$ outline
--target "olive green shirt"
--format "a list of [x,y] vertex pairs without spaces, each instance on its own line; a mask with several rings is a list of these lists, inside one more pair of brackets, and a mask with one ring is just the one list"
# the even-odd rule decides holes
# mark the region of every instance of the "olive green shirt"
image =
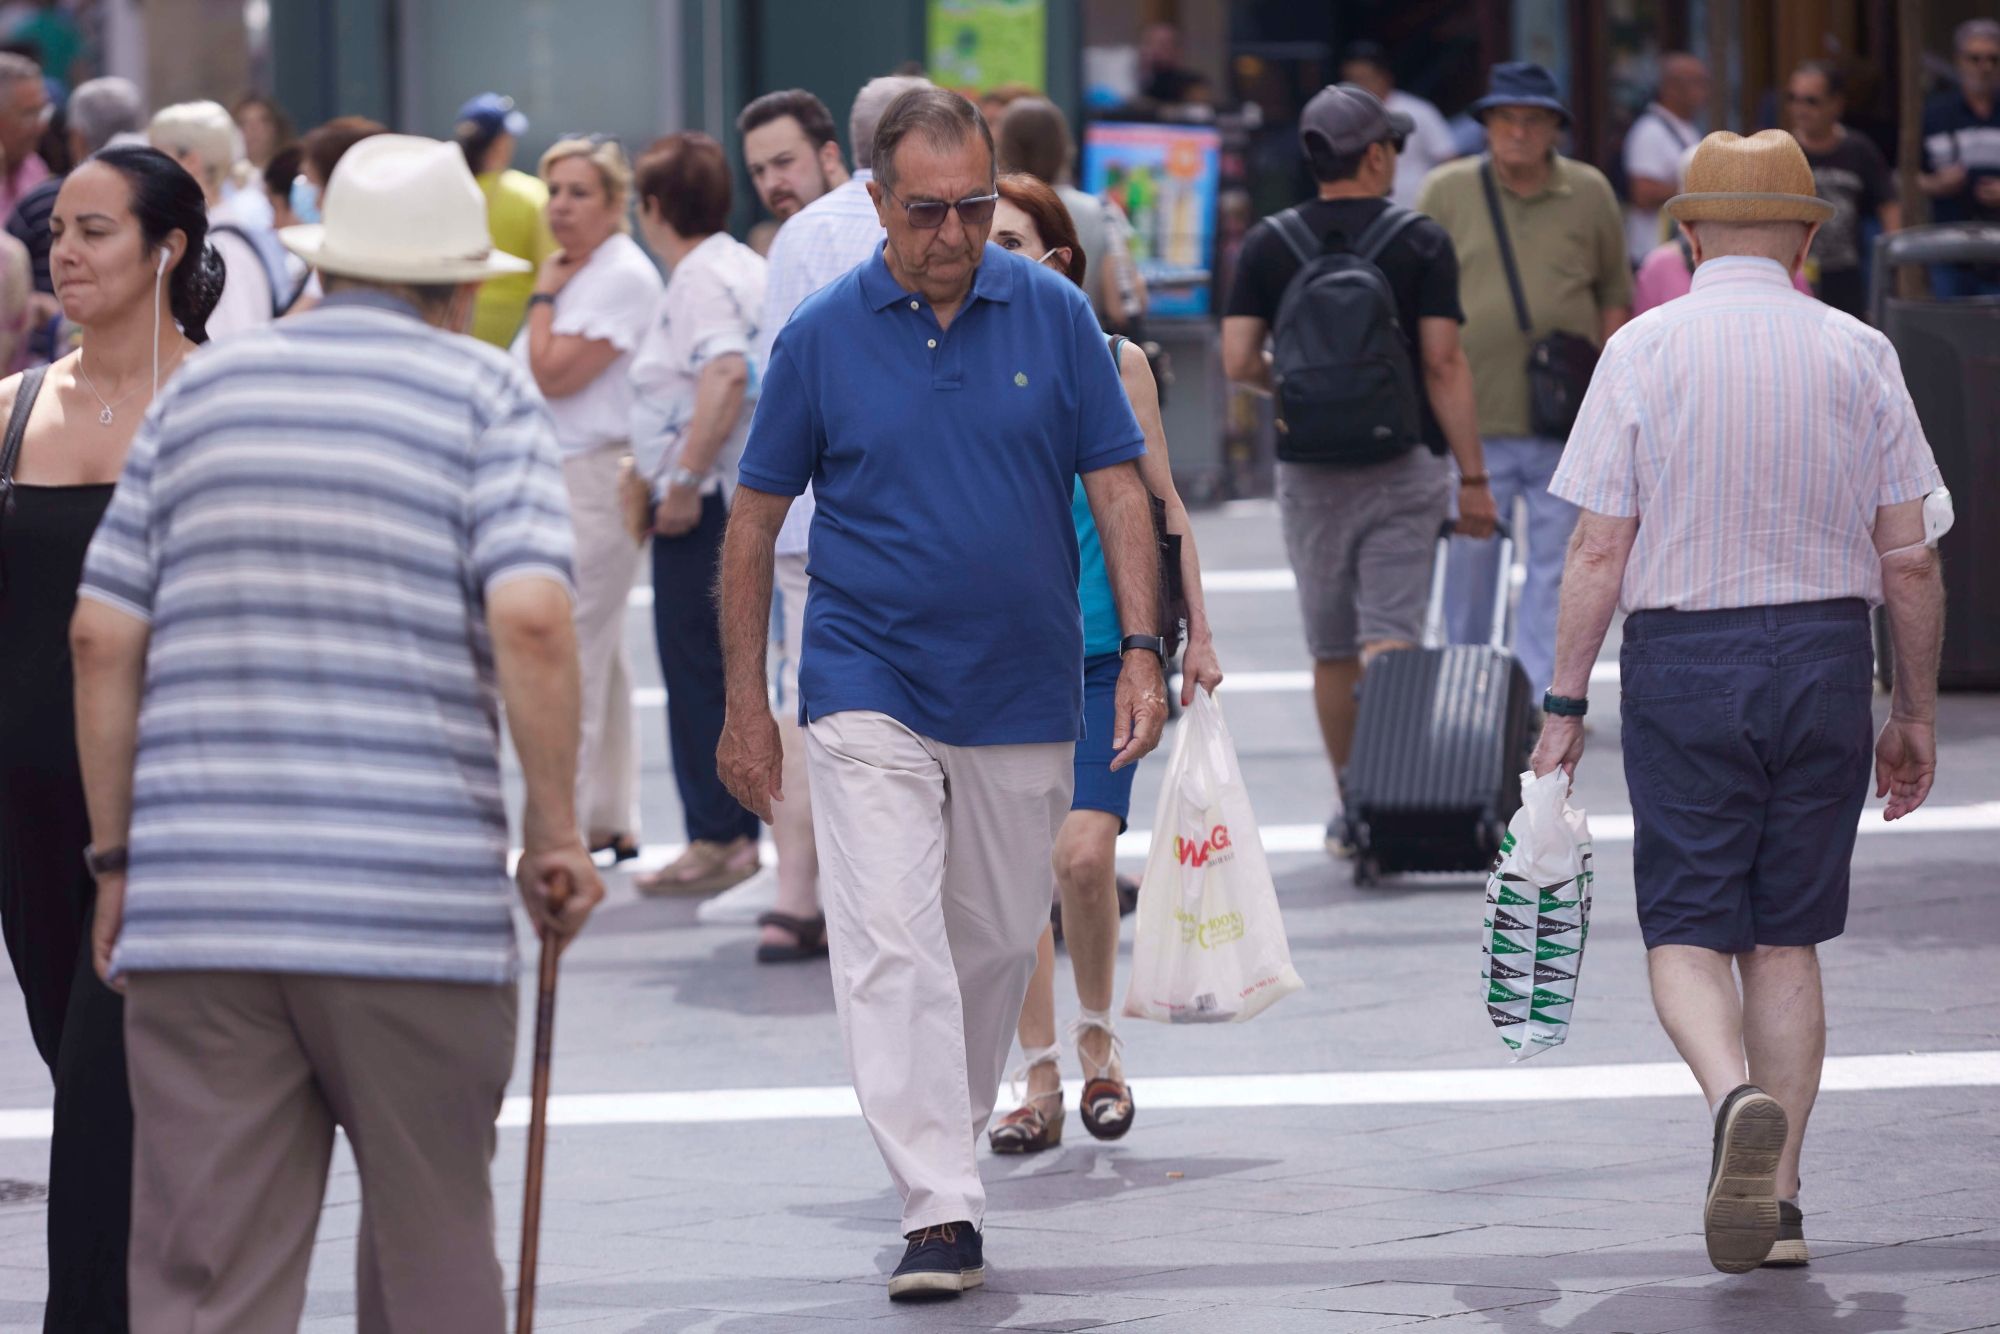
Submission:
[[1473,373],[1480,434],[1494,438],[1531,436],[1527,369],[1531,342],[1559,329],[1602,343],[1602,311],[1632,304],[1632,281],[1621,209],[1607,180],[1596,168],[1556,155],[1547,185],[1537,195],[1523,198],[1495,182],[1533,328],[1528,334],[1520,330],[1480,178],[1483,157],[1462,158],[1439,167],[1426,180],[1415,206],[1445,227],[1457,250],[1464,324],[1461,339]]

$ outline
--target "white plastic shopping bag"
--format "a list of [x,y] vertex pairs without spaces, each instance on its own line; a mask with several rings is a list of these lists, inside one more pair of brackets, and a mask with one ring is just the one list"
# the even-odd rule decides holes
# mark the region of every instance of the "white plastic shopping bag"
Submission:
[[1522,803],[1501,843],[1501,854],[1487,881],[1482,929],[1482,981],[1489,1017],[1517,1061],[1562,1044],[1566,1038],[1587,936],[1593,875],[1591,842],[1584,811],[1568,802],[1569,777],[1558,768],[1537,779],[1531,772],[1522,774]]
[[1218,705],[1207,690],[1197,690],[1194,704],[1180,719],[1156,813],[1153,840],[1137,906],[1133,967],[1123,1011],[1125,1016],[1174,1023],[1220,1023],[1245,1021],[1303,985],[1293,968],[1271,876],[1233,746]]

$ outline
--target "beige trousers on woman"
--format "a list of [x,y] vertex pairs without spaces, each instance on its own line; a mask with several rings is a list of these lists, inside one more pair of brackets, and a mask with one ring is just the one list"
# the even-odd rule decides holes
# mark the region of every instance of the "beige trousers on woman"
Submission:
[[632,677],[624,636],[628,598],[638,569],[642,549],[634,544],[622,521],[618,492],[619,465],[628,448],[622,443],[564,459],[564,470],[574,530],[575,625],[581,664],[582,727],[578,761],[577,815],[587,834],[626,833],[638,837],[637,766],[631,707]]

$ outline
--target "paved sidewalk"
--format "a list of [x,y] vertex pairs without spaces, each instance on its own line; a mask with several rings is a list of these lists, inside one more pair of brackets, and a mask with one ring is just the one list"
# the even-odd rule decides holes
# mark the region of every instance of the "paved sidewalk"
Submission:
[[[687,1109],[619,1104],[620,1124],[560,1125],[551,1133],[539,1327],[604,1334],[842,1330],[863,1321],[906,1331],[1119,1329],[1137,1334],[1326,1334],[1399,1328],[1647,1334],[1859,1334],[2000,1329],[2000,1157],[1992,1076],[2000,1046],[2000,884],[1992,872],[1999,841],[1981,803],[2000,801],[2000,697],[1946,700],[1937,806],[1969,811],[1956,833],[1883,833],[1860,841],[1849,934],[1823,951],[1836,1057],[1946,1053],[1921,1086],[1828,1091],[1816,1112],[1804,1173],[1812,1267],[1726,1278],[1708,1268],[1697,1227],[1710,1146],[1698,1096],[1637,1096],[1645,1082],[1612,1069],[1569,1098],[1513,1102],[1505,1096],[1549,1070],[1673,1062],[1651,1013],[1632,901],[1629,842],[1600,845],[1596,909],[1569,1046],[1514,1067],[1483,1015],[1478,975],[1478,881],[1427,877],[1357,892],[1342,866],[1315,852],[1272,859],[1297,965],[1309,988],[1247,1025],[1221,1029],[1124,1026],[1139,1115],[1128,1140],[1102,1146],[1072,1117],[1064,1147],[1034,1160],[985,1159],[991,1199],[987,1288],[948,1306],[892,1308],[883,1287],[899,1251],[896,1199],[858,1117],[741,1118],[726,1092],[675,1122]],[[691,903],[639,901],[621,875],[599,920],[565,960],[555,1080],[557,1094],[840,1087],[845,1076],[824,966],[755,967],[749,930],[696,927]],[[1264,824],[1322,822],[1330,787],[1303,693],[1228,693],[1221,695]],[[45,1181],[46,1141],[9,1129],[4,1110],[46,1107],[49,1093],[9,982],[0,982],[0,1180]],[[1225,668],[1282,672],[1303,666],[1293,598],[1280,588],[1213,598]],[[352,1330],[356,1179],[343,1151],[322,1220],[305,1329]],[[39,1329],[43,1207],[0,1199],[0,1332]],[[1215,568],[1274,569],[1283,557],[1269,512],[1240,507],[1197,517],[1203,554]],[[1608,684],[1579,782],[1580,802],[1596,816],[1627,813]],[[1241,1076],[1343,1072],[1342,1105],[1226,1106]],[[679,837],[655,711],[645,718],[649,842]],[[500,1140],[501,1255],[515,1255],[524,1136],[509,1128]],[[1462,1101],[1404,1103],[1411,1071],[1464,1071]],[[1141,771],[1133,828],[1151,828],[1162,759]],[[1173,1088],[1181,1109],[1148,1102],[1148,1078],[1205,1077]],[[1895,1067],[1861,1062],[1849,1084],[1895,1084]],[[1064,1018],[1075,1012],[1065,962],[1057,996]],[[814,1110],[810,1095],[771,1095],[796,1111]],[[1951,1088],[1938,1069],[1987,1082]],[[526,1092],[525,1032],[514,1091]]]

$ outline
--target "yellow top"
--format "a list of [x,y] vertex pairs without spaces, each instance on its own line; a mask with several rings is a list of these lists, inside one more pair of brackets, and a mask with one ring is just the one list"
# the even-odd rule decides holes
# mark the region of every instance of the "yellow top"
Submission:
[[[477,179],[487,201],[489,230],[496,249],[539,265],[558,248],[546,224],[547,189],[537,177],[513,170],[481,174]],[[523,320],[536,279],[535,272],[496,276],[483,283],[477,297],[471,329],[473,336],[504,349],[511,345]]]

